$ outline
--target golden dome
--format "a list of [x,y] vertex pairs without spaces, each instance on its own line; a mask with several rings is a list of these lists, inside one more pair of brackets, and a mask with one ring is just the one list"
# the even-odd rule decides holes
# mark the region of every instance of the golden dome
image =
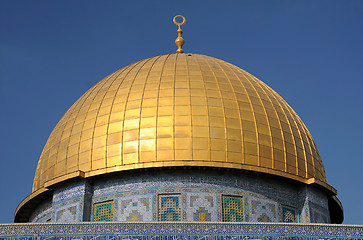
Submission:
[[85,178],[112,172],[155,167],[186,166],[215,167],[241,169],[272,174],[299,181],[307,184],[316,183],[328,188],[322,162],[312,137],[302,121],[289,105],[273,90],[255,77],[234,65],[218,59],[198,54],[169,54],[146,59],[130,65],[115,72],[102,80],[84,94],[64,115],[51,134],[40,157],[33,184],[33,192],[44,192],[48,186],[78,176]]

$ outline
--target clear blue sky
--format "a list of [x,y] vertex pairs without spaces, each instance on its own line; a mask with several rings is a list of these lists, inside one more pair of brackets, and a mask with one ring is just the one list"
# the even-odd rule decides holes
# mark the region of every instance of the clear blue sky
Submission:
[[176,27],[171,20],[176,14],[182,14],[188,19],[183,28],[186,52],[205,54],[231,62],[259,78],[279,93],[296,111],[310,130],[322,157],[329,183],[338,190],[338,195],[344,207],[346,224],[363,224],[363,94],[363,1],[306,0],[302,1],[287,0],[283,1],[140,1],[48,1],[26,1],[0,0],[0,170],[0,223],[12,222],[15,209],[22,199],[31,193],[32,183],[38,159],[50,133],[65,112],[85,91],[107,75],[138,60],[157,55],[175,52]]

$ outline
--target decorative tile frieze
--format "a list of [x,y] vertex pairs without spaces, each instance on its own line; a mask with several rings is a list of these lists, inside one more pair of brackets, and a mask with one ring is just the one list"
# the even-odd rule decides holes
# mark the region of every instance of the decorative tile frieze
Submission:
[[[189,175],[177,174],[173,176],[165,174],[158,176],[146,175],[142,177],[101,180],[90,182],[72,183],[54,192],[53,201],[47,210],[41,206],[33,213],[31,221],[43,222],[50,217],[53,222],[62,221],[62,217],[57,217],[57,212],[61,210],[66,213],[65,209],[79,203],[76,221],[89,221],[94,219],[94,203],[106,202],[113,199],[113,216],[112,221],[160,221],[159,214],[159,200],[158,195],[180,195],[180,221],[210,221],[214,222],[223,221],[232,216],[225,213],[223,206],[222,196],[235,196],[242,197],[243,201],[237,212],[241,211],[241,218],[236,215],[231,218],[248,222],[268,221],[275,222],[284,221],[317,222],[330,222],[329,214],[325,199],[318,199],[325,197],[308,187],[298,189],[285,183],[279,184],[277,180],[272,180],[273,186],[265,180],[243,175],[235,176],[201,174]],[[291,206],[294,210],[285,209],[281,206]],[[310,197],[315,202],[309,202]],[[281,196],[287,197],[281,200]]]
[[70,239],[122,239],[155,240],[183,240],[187,239],[192,240],[202,239],[209,240],[229,240],[233,239],[238,240],[254,239],[275,240],[315,240],[322,239],[339,240],[346,239],[363,240],[363,225],[310,224],[284,223],[224,223],[192,222],[188,223],[182,222],[126,223],[87,222],[82,223],[41,223],[19,224],[0,224],[0,240],[30,239],[38,240],[53,239],[51,240]]

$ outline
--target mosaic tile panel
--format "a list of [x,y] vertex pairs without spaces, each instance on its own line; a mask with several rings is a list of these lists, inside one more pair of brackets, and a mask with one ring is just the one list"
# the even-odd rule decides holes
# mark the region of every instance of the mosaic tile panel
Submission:
[[181,221],[181,195],[179,194],[164,194],[158,196],[158,220],[161,221]]
[[[76,210],[77,208],[76,214],[75,216],[67,215],[69,217],[59,219],[60,222],[64,221],[67,222],[76,222],[83,221],[84,198],[82,197],[75,197],[73,198],[64,200],[55,204],[53,204],[53,211],[54,213],[52,217],[54,222],[57,222],[57,215],[59,211],[64,212],[69,208],[74,206],[77,205]],[[72,213],[67,213],[70,214]]]
[[106,201],[108,202],[96,203],[94,204],[93,221],[113,221],[113,201]]
[[119,198],[118,200],[119,206],[119,210],[117,218],[117,221],[136,221],[140,222],[145,221],[152,221],[152,206],[151,208],[152,200],[152,195],[135,195],[131,197],[127,197]]
[[187,210],[187,221],[214,221],[214,222],[218,221],[218,216],[217,212],[216,199],[217,194],[209,194],[202,192],[199,193],[187,194],[188,203],[186,204],[188,205]]
[[251,222],[277,222],[279,221],[278,208],[278,203],[262,198],[252,197],[248,197],[248,204],[249,208],[248,214],[249,218],[248,221]]
[[291,223],[298,222],[298,216],[297,209],[289,206],[282,206],[282,222],[286,222]]
[[222,196],[223,208],[223,221],[226,222],[240,222],[244,221],[243,204],[243,197],[231,196]]
[[79,221],[78,216],[78,208],[79,204],[77,203],[70,206],[68,205],[62,208],[58,209],[57,210],[55,213],[55,221],[58,222],[75,222]]

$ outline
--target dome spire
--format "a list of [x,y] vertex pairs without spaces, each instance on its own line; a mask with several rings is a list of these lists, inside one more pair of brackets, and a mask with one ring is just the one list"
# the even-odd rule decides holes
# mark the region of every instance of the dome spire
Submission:
[[[179,27],[177,31],[178,35],[178,36],[175,41],[175,45],[176,44],[178,48],[176,52],[177,53],[184,53],[182,47],[184,44],[184,40],[181,35],[182,35],[183,31],[182,32],[181,26],[184,25],[186,20],[185,20],[184,16],[180,15],[176,15],[173,20],[174,23]],[[180,23],[175,20],[179,17],[183,19],[184,20]]]

